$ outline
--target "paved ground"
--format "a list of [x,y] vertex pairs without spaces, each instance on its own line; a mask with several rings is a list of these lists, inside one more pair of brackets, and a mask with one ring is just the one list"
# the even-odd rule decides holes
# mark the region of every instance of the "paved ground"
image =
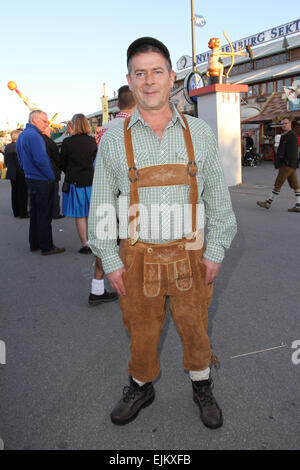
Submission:
[[[128,337],[123,328],[118,303],[91,308],[86,304],[92,275],[92,256],[77,254],[79,246],[73,219],[53,221],[54,242],[67,248],[66,254],[48,257],[28,252],[28,220],[13,219],[10,208],[10,183],[0,180],[0,264],[1,268],[0,315],[0,352],[4,340],[6,347],[6,364],[0,364],[0,436],[6,449],[175,449],[299,449],[300,419],[300,366],[293,363],[292,356],[300,360],[299,275],[300,214],[287,213],[287,209],[295,203],[288,185],[282,191],[280,198],[269,211],[258,208],[255,203],[257,199],[264,199],[271,189],[275,174],[271,163],[264,163],[261,167],[243,169],[243,185],[231,190],[239,231],[225,260],[219,277],[215,284],[215,294],[210,310],[209,331],[214,350],[221,360],[221,368],[213,374],[216,396],[224,411],[224,426],[216,431],[208,430],[200,422],[198,409],[192,400],[191,384],[181,365],[181,344],[172,321],[168,316],[160,347],[161,375],[155,384],[157,397],[152,406],[142,411],[135,421],[124,427],[116,427],[110,422],[109,412],[120,396],[127,379]],[[299,355],[292,347],[298,339]]]

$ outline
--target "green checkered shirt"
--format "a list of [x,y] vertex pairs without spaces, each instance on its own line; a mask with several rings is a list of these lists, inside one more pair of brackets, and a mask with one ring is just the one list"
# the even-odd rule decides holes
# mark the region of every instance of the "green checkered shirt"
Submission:
[[[108,130],[102,137],[98,151],[94,177],[88,223],[89,245],[95,255],[101,259],[106,274],[121,268],[123,264],[119,256],[117,241],[118,217],[120,238],[128,238],[128,210],[130,187],[124,141],[123,122]],[[231,203],[229,192],[225,181],[215,137],[210,127],[202,119],[186,116],[191,133],[198,170],[197,177],[198,191],[197,228],[206,230],[206,250],[204,256],[208,259],[218,263],[222,262],[224,255],[236,233],[236,222]],[[180,185],[139,188],[140,208],[140,240],[151,243],[162,243],[182,238],[191,232],[191,217],[189,185]],[[187,164],[188,158],[182,128],[186,126],[176,108],[171,104],[173,112],[172,119],[167,126],[161,140],[144,121],[136,107],[130,122],[136,169],[155,165],[170,164]]]

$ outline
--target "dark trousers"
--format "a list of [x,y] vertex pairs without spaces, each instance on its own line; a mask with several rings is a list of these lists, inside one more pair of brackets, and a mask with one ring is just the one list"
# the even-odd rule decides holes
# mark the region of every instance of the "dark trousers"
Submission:
[[24,217],[27,215],[28,195],[28,191],[24,175],[16,173],[16,180],[11,180],[11,200],[13,213],[15,217]]
[[53,214],[52,212],[53,218],[57,218],[60,214],[60,203],[59,186],[59,182],[54,182],[54,191],[53,210]]
[[43,252],[51,250],[53,247],[52,232],[52,228],[51,224],[52,220],[53,200],[54,194],[54,181],[45,181],[30,179],[26,179],[27,184],[30,192],[30,206],[31,204],[30,215],[29,242],[31,250],[41,249]]

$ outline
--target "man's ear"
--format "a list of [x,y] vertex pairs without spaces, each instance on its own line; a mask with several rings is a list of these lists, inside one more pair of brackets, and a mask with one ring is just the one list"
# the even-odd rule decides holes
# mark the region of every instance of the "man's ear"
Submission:
[[131,85],[131,79],[129,74],[126,75],[126,76],[130,91],[131,90],[132,92]]
[[173,88],[175,79],[175,73],[173,69],[170,73],[170,88]]

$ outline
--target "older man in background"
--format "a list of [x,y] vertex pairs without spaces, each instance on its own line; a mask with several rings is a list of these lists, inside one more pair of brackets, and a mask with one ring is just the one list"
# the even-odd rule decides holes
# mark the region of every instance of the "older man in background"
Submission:
[[29,115],[29,121],[17,141],[17,151],[20,164],[25,173],[26,182],[30,192],[30,203],[31,207],[30,214],[29,242],[31,251],[41,250],[42,255],[58,254],[64,252],[66,248],[59,248],[54,246],[52,238],[52,225],[51,227],[55,176],[46,149],[45,143],[41,135],[48,126],[48,117],[46,113],[40,110],[34,110]]

